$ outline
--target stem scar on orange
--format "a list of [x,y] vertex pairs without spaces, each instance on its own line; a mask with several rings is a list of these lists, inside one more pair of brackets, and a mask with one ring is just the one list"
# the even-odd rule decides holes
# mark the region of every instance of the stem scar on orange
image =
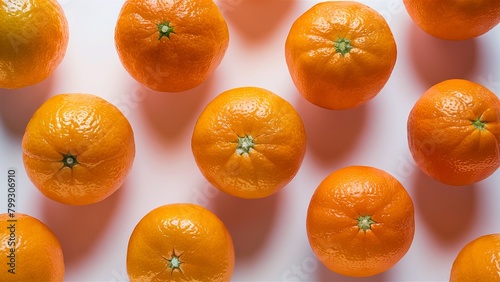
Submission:
[[50,76],[63,60],[67,48],[69,35],[68,24],[63,10],[56,0],[2,0],[0,4],[0,88],[14,89],[32,85],[41,82]]
[[317,106],[329,109],[348,109],[364,104],[376,96],[386,84],[395,65],[397,54],[396,44],[390,28],[384,18],[377,12],[371,8],[361,3],[348,1],[327,1],[315,5],[300,16],[292,25],[285,43],[285,57],[291,77],[300,94]]
[[34,114],[26,128],[22,143],[24,165],[28,176],[36,187],[47,197],[62,203],[72,205],[83,205],[95,203],[105,199],[117,190],[124,182],[132,166],[135,155],[135,144],[132,128],[126,117],[113,105],[101,98],[90,94],[78,94],[61,94],[54,96],[45,102]]
[[292,180],[301,166],[306,151],[306,134],[304,126],[300,117],[291,104],[279,96],[265,89],[254,87],[243,87],[229,90],[222,93],[208,104],[199,117],[194,129],[192,137],[192,149],[195,160],[201,172],[210,183],[222,191],[231,195],[243,198],[261,198],[269,196],[277,192]]
[[393,267],[408,251],[413,240],[415,227],[413,202],[406,190],[394,177],[386,172],[376,168],[363,166],[351,166],[337,170],[324,179],[317,188],[312,197],[307,211],[306,226],[308,238],[312,249],[320,261],[332,271],[347,276],[361,277],[375,275],[386,271]]
[[459,79],[452,79],[438,83],[427,90],[417,101],[409,114],[407,126],[409,148],[415,161],[421,170],[431,177],[445,184],[459,186],[473,184],[486,178],[495,172],[500,165],[500,101],[495,94],[483,86],[470,81]]
[[231,236],[223,222],[214,214],[205,208],[194,204],[169,204],[155,209],[146,214],[135,227],[129,239],[127,255],[127,271],[131,281],[230,281],[234,268],[235,259],[233,242]]
[[120,59],[124,67],[132,77],[140,83],[154,90],[165,92],[177,92],[189,90],[197,86],[206,80],[220,64],[228,47],[229,35],[227,24],[216,4],[211,0],[126,0],[119,15],[115,29],[115,44]]

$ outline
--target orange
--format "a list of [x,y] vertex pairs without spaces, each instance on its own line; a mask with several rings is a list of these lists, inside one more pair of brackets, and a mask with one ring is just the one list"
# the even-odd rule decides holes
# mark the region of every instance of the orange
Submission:
[[464,246],[457,256],[453,264],[451,271],[450,280],[451,282],[470,281],[500,281],[500,234],[488,234],[475,239]]
[[415,161],[422,171],[433,178],[445,184],[458,186],[469,185],[482,180],[494,173],[500,165],[500,101],[495,94],[483,86],[470,81],[459,79],[453,79],[444,81],[433,86],[424,93],[415,104],[409,115],[407,126],[409,148]]
[[0,260],[2,271],[0,271],[0,281],[50,281],[52,282],[63,281],[65,268],[64,264],[62,248],[58,239],[52,231],[43,223],[37,219],[28,215],[19,213],[11,214],[0,214]]
[[34,114],[27,126],[22,141],[23,159],[26,172],[33,183],[45,196],[62,203],[72,205],[82,205],[95,203],[104,199],[117,190],[122,184],[132,166],[135,154],[134,138],[132,129],[126,117],[113,105],[101,98],[90,94],[59,94],[46,101]]
[[308,238],[312,249],[320,261],[332,271],[347,276],[361,277],[375,275],[386,271],[393,267],[409,250],[414,236],[414,209],[412,200],[403,186],[392,176],[386,172],[376,168],[363,166],[351,166],[337,170],[325,178],[317,188],[311,199],[307,213],[306,224]]
[[234,267],[235,259],[233,242],[231,236],[223,222],[214,214],[205,208],[197,205],[180,203],[161,206],[151,211],[143,217],[134,229],[130,237],[126,261],[128,274],[131,281],[230,281]]
[[178,92],[194,88],[206,80],[218,66],[224,57],[229,41],[229,35],[226,22],[213,0],[176,0],[168,1],[146,0],[126,0],[121,9],[115,30],[115,40],[117,52],[124,67],[133,78],[142,84],[154,90],[165,92]]
[[64,58],[68,42],[69,31],[67,21],[60,5],[54,0],[2,0],[0,4],[0,88],[15,89],[35,84],[44,80],[52,74]]
[[229,90],[220,94],[208,104],[199,117],[192,136],[192,149],[195,160],[201,172],[211,184],[222,191],[231,195],[243,198],[262,198],[272,195],[289,183],[299,170],[305,154],[306,146],[306,133],[302,120],[291,104],[279,96],[265,89],[254,87],[243,87]]
[[436,37],[449,40],[463,40],[473,38],[481,35],[487,32],[496,26],[500,21],[500,1],[496,0],[441,0],[437,1],[433,0],[405,0],[403,1],[407,11],[414,22],[424,31]]
[[300,94],[317,106],[329,109],[348,109],[364,104],[376,96],[387,82],[395,65],[397,54],[396,44],[392,32],[383,17],[373,9],[361,3],[348,1],[327,1],[315,5],[300,16],[292,25],[285,43],[285,57],[291,77]]

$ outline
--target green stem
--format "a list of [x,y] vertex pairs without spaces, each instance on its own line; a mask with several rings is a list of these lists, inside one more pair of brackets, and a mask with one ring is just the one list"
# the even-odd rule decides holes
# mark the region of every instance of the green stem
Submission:
[[342,56],[344,56],[350,52],[350,50],[354,47],[350,44],[350,40],[344,37],[342,38],[341,39],[340,35],[336,41],[334,41],[335,45],[335,48],[337,53],[341,53]]
[[183,254],[177,255],[176,256],[175,249],[172,253],[171,258],[169,259],[165,259],[169,262],[168,263],[167,267],[173,270],[172,271],[172,272],[177,269],[178,270],[182,272],[182,271],[180,268],[181,264],[184,263],[180,260],[180,256]]
[[75,156],[68,152],[66,155],[63,155],[63,160],[62,158],[63,166],[66,167],[72,168],[76,165],[80,163],[77,160],[76,156]]
[[474,125],[475,129],[483,130],[484,132],[485,128],[486,122],[481,121],[480,118],[475,119],[477,120],[472,120],[472,124]]
[[372,224],[376,223],[376,222],[372,220],[370,215],[361,216],[361,215],[357,218],[358,224],[358,226],[361,230],[366,231],[370,229]]
[[158,40],[165,36],[166,37],[169,39],[170,39],[170,34],[175,34],[174,29],[174,27],[170,25],[170,22],[164,22],[157,25],[159,33],[159,37]]
[[236,152],[240,155],[244,154],[248,154],[251,149],[253,149],[253,148],[255,144],[253,141],[253,140],[252,136],[248,135],[243,136],[245,137],[238,137],[238,144],[236,150]]

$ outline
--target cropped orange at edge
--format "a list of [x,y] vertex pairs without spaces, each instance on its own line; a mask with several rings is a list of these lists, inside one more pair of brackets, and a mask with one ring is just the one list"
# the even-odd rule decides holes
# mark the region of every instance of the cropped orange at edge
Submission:
[[473,281],[500,281],[500,233],[483,235],[471,241],[464,246],[457,255],[452,265],[450,275],[450,282]]
[[36,218],[26,214],[18,213],[0,214],[0,262],[2,266],[0,273],[0,281],[6,282],[11,281],[43,281],[60,282],[64,281],[65,266],[64,262],[63,251],[59,240],[49,227]]
[[485,179],[495,172],[500,165],[500,101],[496,95],[482,85],[464,79],[451,79],[439,83],[429,88],[416,102],[409,115],[407,125],[409,148],[414,159],[420,169],[429,176],[447,185],[461,186],[470,185]]
[[65,56],[69,38],[69,30],[67,20],[63,10],[56,0],[27,0],[23,1],[5,0],[0,2],[0,49],[0,88],[15,89],[33,85],[47,79],[56,69],[60,64]]
[[199,117],[193,131],[191,143],[192,150],[196,163],[204,177],[214,186],[225,193],[242,198],[252,199],[266,197],[276,193],[289,183],[300,169],[306,150],[306,131],[300,116],[289,102],[272,92],[258,87],[242,87],[225,91],[219,95],[208,104]]
[[186,281],[229,282],[233,274],[235,263],[234,247],[231,235],[224,224],[217,216],[207,209],[201,206],[185,203],[174,203],[155,208],[144,216],[135,227],[129,239],[126,262],[127,266],[127,272],[131,281]]
[[83,205],[95,203],[103,200],[112,194],[121,187],[131,169],[135,155],[135,145],[133,131],[131,126],[127,119],[118,108],[100,97],[90,94],[71,93],[55,95],[46,101],[34,114],[27,126],[22,140],[23,160],[27,175],[36,187],[47,197],[62,203],[72,205]]
[[417,26],[427,33],[439,38],[447,40],[465,40],[480,36],[488,32],[500,23],[500,1],[496,0],[442,0],[438,1],[430,0],[404,0],[403,2],[408,13]]

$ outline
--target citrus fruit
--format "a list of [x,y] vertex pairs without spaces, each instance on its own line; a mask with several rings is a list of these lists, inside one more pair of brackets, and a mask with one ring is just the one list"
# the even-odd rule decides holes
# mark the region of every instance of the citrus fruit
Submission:
[[0,214],[0,253],[2,269],[0,272],[0,281],[63,281],[65,268],[63,257],[63,252],[59,240],[49,228],[43,223],[34,217],[22,213],[8,214]]
[[464,246],[457,256],[452,266],[450,278],[450,282],[471,281],[500,281],[500,234],[488,234],[475,239]]
[[496,26],[500,21],[500,1],[496,0],[442,0],[438,1],[430,0],[403,0],[404,4],[408,13],[417,26],[426,32],[438,38],[449,40],[463,40],[473,38],[481,35],[487,32]]
[[27,126],[22,140],[23,160],[27,174],[35,186],[47,197],[62,203],[72,205],[82,205],[95,203],[104,199],[117,190],[123,183],[132,166],[135,154],[135,148],[133,132],[128,120],[116,107],[105,100],[94,95],[74,93],[75,94],[59,94],[47,100],[33,115]]
[[395,65],[397,54],[396,44],[391,31],[385,19],[377,12],[371,8],[361,3],[348,1],[326,1],[315,5],[297,18],[291,27],[285,45],[285,57],[291,77],[300,94],[313,104],[328,109],[347,109],[362,105],[376,96],[387,82]]
[[304,158],[306,147],[306,134],[304,126],[300,117],[291,104],[279,96],[265,89],[254,87],[242,87],[225,91],[219,95],[208,104],[199,117],[192,136],[192,149],[195,160],[201,172],[208,181],[214,186],[225,193],[242,198],[262,198],[274,194],[291,181],[298,171]]
[[414,236],[414,209],[412,200],[403,186],[391,175],[386,172],[376,168],[364,166],[350,166],[338,170],[332,173],[321,182],[311,198],[307,213],[306,226],[310,246],[320,261],[331,270],[339,274],[356,277],[372,276],[386,271],[393,267],[409,250]]
[[234,267],[235,259],[233,242],[231,236],[223,222],[214,214],[205,208],[197,205],[180,203],[165,205],[154,209],[144,216],[133,230],[129,241],[126,261],[128,274],[131,281],[230,281]]
[[35,84],[44,80],[51,75],[63,59],[67,48],[69,34],[67,21],[60,5],[54,0],[5,0],[0,2],[0,88],[15,89]]
[[458,186],[469,185],[482,180],[494,173],[500,165],[500,101],[495,94],[483,86],[470,81],[459,79],[451,79],[439,83],[429,88],[416,102],[408,117],[407,129],[409,148],[416,163],[425,174],[445,184]]
[[121,9],[115,30],[115,44],[120,59],[124,67],[133,78],[142,84],[154,90],[165,92],[177,92],[192,89],[206,80],[218,66],[224,57],[229,41],[229,35],[226,22],[213,0],[177,0],[169,1],[147,0],[126,0]]

